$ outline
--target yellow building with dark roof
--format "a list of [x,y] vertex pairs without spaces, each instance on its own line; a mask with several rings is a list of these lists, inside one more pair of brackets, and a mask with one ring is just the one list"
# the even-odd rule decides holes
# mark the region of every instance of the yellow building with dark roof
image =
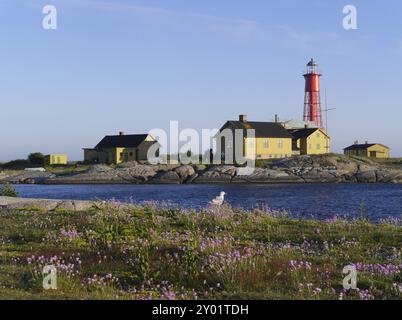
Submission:
[[[243,146],[242,154],[245,158],[260,159],[265,159],[284,158],[292,156],[292,136],[280,123],[274,122],[262,122],[248,121],[247,116],[245,115],[240,115],[238,121],[227,121],[216,136],[217,146],[221,153],[222,160],[227,160],[228,158],[235,159],[235,145],[239,145]],[[237,141],[236,131],[243,132],[242,141]],[[248,135],[247,130],[253,130],[254,136]],[[230,136],[224,134],[226,133],[231,133]]]
[[65,154],[51,154],[45,156],[45,164],[50,165],[67,165],[68,163],[68,156]]
[[311,155],[328,154],[330,151],[330,138],[328,134],[323,129],[319,128],[306,128],[302,129],[288,129],[288,131],[293,137],[293,142],[292,147],[294,155]]
[[126,135],[122,132],[117,135],[105,136],[94,148],[90,149],[88,148],[84,149],[84,161],[87,163],[118,164],[125,162],[134,161],[148,161],[148,150],[157,143],[158,150],[160,148],[160,144],[149,134],[142,134]]
[[350,156],[358,156],[372,158],[390,158],[390,148],[382,144],[378,143],[370,143],[366,142],[365,144],[359,144],[357,141],[356,143],[344,149],[344,154]]

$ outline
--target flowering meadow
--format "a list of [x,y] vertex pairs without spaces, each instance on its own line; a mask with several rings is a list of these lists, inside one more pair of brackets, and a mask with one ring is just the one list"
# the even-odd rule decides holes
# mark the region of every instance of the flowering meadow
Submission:
[[[349,220],[338,217],[325,221],[293,219],[282,212],[274,212],[267,209],[248,211],[227,207],[208,207],[198,211],[179,208],[174,209],[154,204],[124,206],[114,203],[98,205],[94,203],[94,209],[86,212],[70,212],[63,210],[48,212],[36,208],[7,210],[0,208],[0,299],[232,299],[324,299],[345,300],[402,299],[402,228],[400,219],[387,219],[375,225],[363,219]],[[345,277],[342,273],[344,266],[354,266],[357,271],[357,290],[345,290],[342,284]],[[43,285],[43,267],[53,265],[57,271],[57,289],[44,290]]]

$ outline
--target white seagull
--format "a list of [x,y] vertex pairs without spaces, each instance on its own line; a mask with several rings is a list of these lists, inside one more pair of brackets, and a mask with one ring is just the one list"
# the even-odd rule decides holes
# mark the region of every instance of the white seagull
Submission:
[[210,204],[219,206],[223,205],[224,201],[224,200],[226,193],[222,191],[220,194],[220,196],[218,196],[209,203]]

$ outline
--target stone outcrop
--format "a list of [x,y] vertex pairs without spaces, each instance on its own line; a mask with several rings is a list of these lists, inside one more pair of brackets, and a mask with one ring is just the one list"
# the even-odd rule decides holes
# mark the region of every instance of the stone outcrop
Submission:
[[236,167],[232,166],[224,165],[220,165],[222,166],[213,166],[201,172],[198,176],[194,181],[194,183],[231,183],[232,179],[235,177],[236,173]]
[[248,175],[242,175],[238,174],[233,178],[232,183],[301,183],[305,181],[296,175],[290,174],[284,171],[268,169],[256,168],[252,174]]
[[0,196],[0,208],[9,209],[39,209],[49,211],[63,210],[74,211],[83,211],[88,210],[95,207],[96,203],[88,201],[64,200],[35,199],[22,198],[4,197]]
[[148,183],[153,184],[186,184],[191,183],[202,184],[231,183],[235,184],[248,183],[374,183],[402,183],[402,165],[386,165],[366,159],[351,158],[341,155],[324,155],[320,156],[303,156],[267,161],[248,175],[243,175],[239,167],[228,165],[150,165],[133,162],[125,163],[114,167],[103,165],[94,165],[87,170],[70,173],[26,172],[11,172],[4,171],[0,173],[0,183],[27,183],[60,184],[140,184]]
[[8,176],[4,171],[0,176],[0,182],[5,182],[15,184],[30,184],[39,183],[47,180],[50,179],[57,178],[55,177],[57,176],[52,173],[44,172],[24,172],[26,171],[22,172],[14,173]]

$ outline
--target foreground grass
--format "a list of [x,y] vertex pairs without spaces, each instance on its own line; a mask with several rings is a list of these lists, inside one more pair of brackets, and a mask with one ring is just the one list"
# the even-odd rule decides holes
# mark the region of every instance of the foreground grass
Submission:
[[[204,209],[198,212],[181,209],[159,208],[153,205],[122,208],[115,204],[87,212],[45,212],[38,210],[0,210],[0,299],[7,299],[366,299],[400,299],[402,288],[401,258],[402,228],[399,220],[389,221],[375,225],[363,220],[348,221],[337,218],[321,222],[277,217],[278,213],[262,211],[246,212],[225,207]],[[342,286],[344,266],[354,264],[358,271],[358,290],[345,291]],[[53,265],[58,269],[57,290],[44,290],[42,270],[45,265]]]

